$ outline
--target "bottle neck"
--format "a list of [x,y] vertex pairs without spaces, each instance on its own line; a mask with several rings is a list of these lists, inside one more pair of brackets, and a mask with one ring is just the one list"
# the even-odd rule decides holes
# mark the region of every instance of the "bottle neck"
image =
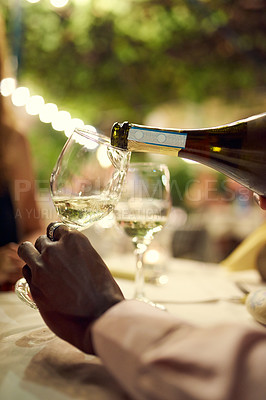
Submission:
[[189,129],[167,129],[126,123],[118,124],[117,131],[117,137],[119,141],[112,145],[126,148],[130,151],[135,152],[148,152],[178,156],[180,151],[183,153],[188,148],[197,148],[201,139],[205,144],[211,145],[211,141],[216,141],[215,137],[228,133],[233,134],[236,136],[246,129],[246,122],[244,121],[239,122],[229,125],[211,128]]
[[136,151],[162,153],[177,155],[180,150],[185,150],[190,143],[195,140],[198,142],[202,136],[206,141],[206,137],[214,138],[218,135],[233,134],[235,138],[249,128],[261,123],[261,120],[265,125],[266,113],[261,114],[241,120],[225,125],[208,128],[192,129],[167,129],[134,124],[130,124],[127,122],[121,123],[115,123],[112,129],[111,142],[113,146],[127,149],[131,151]]

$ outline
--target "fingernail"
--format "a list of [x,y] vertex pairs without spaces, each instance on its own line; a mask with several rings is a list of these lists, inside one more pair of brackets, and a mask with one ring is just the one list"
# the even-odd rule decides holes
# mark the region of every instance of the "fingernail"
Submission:
[[253,193],[253,197],[256,203],[260,206],[260,197],[257,193]]

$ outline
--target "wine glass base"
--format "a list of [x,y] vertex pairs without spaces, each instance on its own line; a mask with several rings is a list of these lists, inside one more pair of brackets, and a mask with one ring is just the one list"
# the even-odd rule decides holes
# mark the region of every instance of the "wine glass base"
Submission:
[[32,298],[29,287],[25,278],[20,278],[16,283],[15,288],[15,292],[19,299],[25,303],[30,307],[36,310],[38,310],[38,308]]

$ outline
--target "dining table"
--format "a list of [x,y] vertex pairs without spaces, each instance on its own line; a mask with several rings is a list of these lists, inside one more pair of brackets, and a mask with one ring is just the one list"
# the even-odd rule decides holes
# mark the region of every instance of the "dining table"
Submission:
[[[29,307],[18,298],[14,292],[0,292],[0,400],[64,400],[71,399],[112,400],[129,399],[129,397],[110,374],[97,356],[86,354],[56,336],[45,324],[38,311]],[[218,264],[213,264],[196,261],[168,257],[158,270],[154,265],[154,277],[152,267],[146,275],[145,294],[150,300],[165,307],[165,312],[171,313],[192,323],[203,326],[217,324],[232,323],[239,323],[240,327],[244,324],[256,326],[258,324],[249,313],[245,305],[245,293],[260,287],[265,286],[256,270],[251,270],[232,272]],[[105,260],[127,299],[134,298],[134,257],[130,254],[120,254],[109,256]]]

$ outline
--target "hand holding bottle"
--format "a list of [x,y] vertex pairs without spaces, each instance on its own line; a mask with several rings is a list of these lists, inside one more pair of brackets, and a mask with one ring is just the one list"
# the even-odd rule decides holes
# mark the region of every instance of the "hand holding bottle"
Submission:
[[259,197],[259,204],[262,209],[266,210],[266,197],[260,196]]
[[261,196],[256,193],[253,193],[253,197],[257,204],[264,210],[266,210],[266,197]]

